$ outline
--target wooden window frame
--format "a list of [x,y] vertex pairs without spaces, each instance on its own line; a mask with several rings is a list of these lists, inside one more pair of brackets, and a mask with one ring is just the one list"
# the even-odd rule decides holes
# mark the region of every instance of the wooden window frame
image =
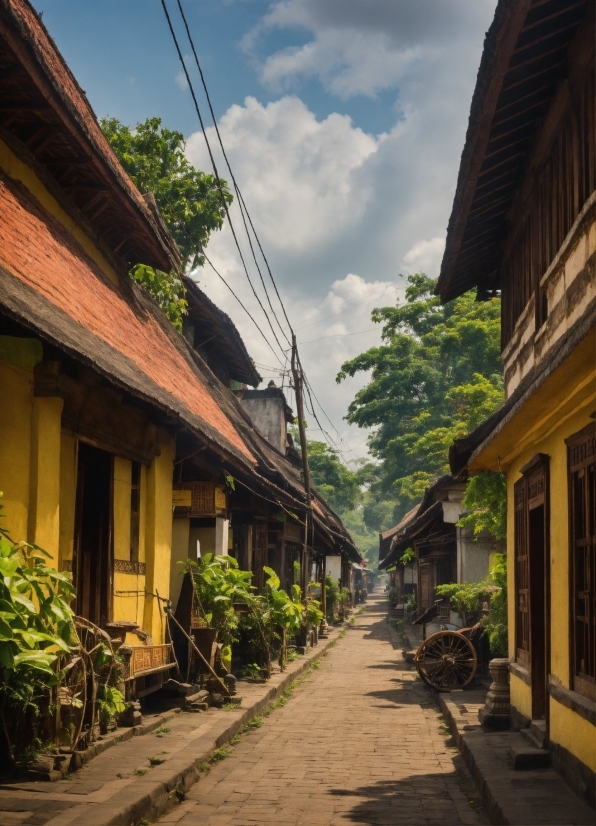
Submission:
[[[593,422],[566,440],[568,469],[569,525],[569,599],[570,645],[569,653],[570,685],[573,690],[595,702],[596,699],[596,582],[596,422]],[[578,552],[581,548],[583,558],[583,582],[589,586],[578,593]],[[581,504],[584,524],[581,538],[577,537],[579,516],[578,505],[578,484],[582,480],[579,498],[583,500]],[[578,623],[585,625],[583,659],[578,648]],[[580,600],[584,601],[584,615],[578,613]]]
[[[514,588],[515,610],[514,630],[515,638],[515,661],[527,669],[531,671],[532,657],[532,618],[530,540],[530,516],[532,511],[540,507],[544,507],[545,541],[549,547],[550,502],[549,497],[549,456],[539,453],[521,468],[522,477],[514,484]],[[550,589],[548,585],[550,572],[545,569],[545,598],[547,602],[545,621],[545,631],[548,639],[550,635],[550,615],[549,611]]]

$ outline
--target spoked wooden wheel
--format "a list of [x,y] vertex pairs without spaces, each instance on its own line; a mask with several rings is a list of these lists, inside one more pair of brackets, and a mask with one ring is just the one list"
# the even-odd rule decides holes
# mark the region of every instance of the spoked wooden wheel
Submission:
[[423,681],[433,688],[442,691],[446,691],[463,688],[471,682],[475,674],[477,666],[477,655],[471,642],[462,634],[452,631],[439,631],[425,640],[418,649],[415,660],[418,672]]
[[91,622],[79,616],[74,616],[74,627],[77,637],[77,644],[74,648],[73,655],[65,666],[63,681],[59,691],[59,695],[64,727],[68,730],[68,739],[73,750],[79,746],[81,741],[92,742],[95,737],[97,718],[96,700],[99,683],[108,683],[113,660],[113,649],[111,639],[107,633]]

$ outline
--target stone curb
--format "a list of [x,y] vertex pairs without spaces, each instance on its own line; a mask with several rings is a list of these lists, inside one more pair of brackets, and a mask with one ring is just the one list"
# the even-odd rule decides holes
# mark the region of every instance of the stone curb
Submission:
[[100,805],[83,803],[69,810],[64,811],[48,822],[47,826],[120,826],[129,826],[144,818],[154,821],[172,808],[201,777],[200,764],[206,762],[214,751],[230,742],[252,718],[262,712],[265,707],[281,696],[285,688],[308,670],[313,662],[325,655],[337,642],[343,628],[332,629],[328,640],[320,640],[317,646],[299,660],[290,663],[277,684],[267,687],[263,695],[246,708],[238,708],[243,713],[230,721],[227,711],[222,715],[219,731],[211,732],[210,739],[201,744],[195,742],[189,745],[161,766],[157,766],[145,777],[141,777]]
[[[487,779],[489,766],[483,766],[482,753],[482,742],[484,735],[483,731],[475,732],[468,732],[464,735],[457,727],[457,707],[449,695],[444,693],[437,693],[438,701],[455,742],[476,784],[482,795],[483,804],[492,823],[497,824],[509,824],[509,820],[505,816],[490,783]],[[488,752],[486,745],[483,749]],[[478,740],[477,744],[473,740]]]
[[[537,768],[519,772],[504,757],[504,753],[517,746],[526,751],[528,746],[522,735],[517,731],[485,732],[471,711],[463,714],[454,697],[447,693],[438,693],[438,702],[458,748],[481,794],[485,810],[492,823],[531,826],[538,826],[544,822],[567,824],[594,824],[594,812],[587,803],[576,796],[553,768]],[[464,709],[468,705],[477,708],[480,692],[457,692],[463,702]],[[551,795],[552,802],[541,803],[547,787]]]
[[97,741],[84,751],[76,753],[77,761],[77,770],[86,765],[94,758],[119,743],[126,742],[136,736],[142,736],[151,733],[181,712],[180,708],[178,708],[162,713],[156,718],[147,723],[142,724],[127,728],[123,728],[105,736],[105,739]]

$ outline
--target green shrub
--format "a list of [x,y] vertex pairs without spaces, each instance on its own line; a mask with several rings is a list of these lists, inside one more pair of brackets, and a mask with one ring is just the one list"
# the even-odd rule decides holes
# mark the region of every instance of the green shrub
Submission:
[[41,714],[48,709],[51,699],[51,691],[60,681],[62,667],[76,640],[72,619],[73,613],[69,605],[74,597],[74,590],[69,575],[61,573],[46,563],[51,556],[38,546],[24,542],[14,542],[6,528],[0,526],[0,707],[1,735],[5,743],[0,761],[9,766],[13,764],[19,750],[24,750],[35,745],[35,730]]

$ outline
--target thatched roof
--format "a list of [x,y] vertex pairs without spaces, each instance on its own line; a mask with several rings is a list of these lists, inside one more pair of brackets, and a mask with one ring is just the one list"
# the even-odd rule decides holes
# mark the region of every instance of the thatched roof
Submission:
[[183,281],[187,290],[188,312],[189,321],[195,324],[195,347],[214,348],[217,352],[218,358],[225,362],[232,379],[256,387],[262,379],[253,363],[237,328],[229,316],[215,304],[192,278],[184,277]]
[[125,265],[144,263],[166,270],[180,265],[177,247],[152,205],[140,193],[122,168],[102,132],[88,100],[55,45],[38,15],[27,0],[0,0],[0,128],[2,137],[27,164],[33,167],[37,175],[84,229],[89,230],[109,256]]
[[[308,505],[299,472],[260,435],[232,392],[221,384],[201,356],[174,329],[152,299],[127,276],[128,264],[141,262],[165,269],[178,265],[178,253],[151,196],[142,197],[119,164],[102,133],[89,104],[34,10],[26,0],[0,0],[0,135],[23,162],[32,169],[57,203],[40,202],[22,182],[0,171],[0,310],[35,333],[41,340],[94,369],[100,376],[158,412],[161,419],[215,453],[223,466],[247,479],[255,490],[268,492],[271,499],[302,509]],[[190,286],[193,313],[220,338],[224,358],[229,358],[239,377],[256,384],[259,379],[234,324],[195,286]],[[351,558],[361,558],[340,519],[320,498],[314,497],[312,518],[334,547],[341,546]],[[82,232],[70,232],[55,214],[61,209]],[[100,263],[97,250],[114,270]],[[86,234],[94,248],[83,239]]]
[[549,105],[566,70],[568,47],[593,4],[587,0],[499,0],[493,22],[487,34],[471,107],[469,122],[437,290],[443,301],[447,302],[476,286],[481,292],[498,288],[498,272],[500,248],[508,227],[507,218],[535,139]]

